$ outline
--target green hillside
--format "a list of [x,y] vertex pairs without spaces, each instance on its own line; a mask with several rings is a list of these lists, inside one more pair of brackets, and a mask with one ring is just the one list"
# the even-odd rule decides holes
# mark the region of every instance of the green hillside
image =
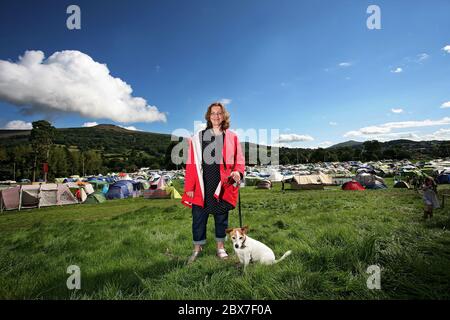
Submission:
[[[173,147],[179,141],[171,141],[171,136],[167,134],[135,131],[128,130],[114,125],[103,124],[92,127],[84,128],[57,128],[49,156],[49,178],[73,175],[83,175],[123,171],[131,172],[141,167],[148,167],[152,169],[175,169],[181,167],[172,163],[170,156]],[[389,159],[420,159],[425,160],[450,156],[450,142],[444,141],[426,141],[394,140],[389,142],[367,141],[363,143],[353,141],[349,141],[335,145],[327,149],[279,148],[279,164],[291,164],[311,162],[362,160],[367,161]],[[31,130],[0,130],[0,180],[30,178],[34,162],[29,138]],[[37,176],[43,176],[39,170],[44,159],[39,159],[37,166]],[[243,143],[244,151],[248,160],[249,143]]]

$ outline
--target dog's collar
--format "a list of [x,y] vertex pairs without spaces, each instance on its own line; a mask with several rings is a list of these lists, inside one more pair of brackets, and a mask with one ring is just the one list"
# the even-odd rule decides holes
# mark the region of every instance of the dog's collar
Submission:
[[241,248],[239,249],[243,249],[246,248],[245,243],[245,242],[247,239],[246,235],[245,238],[241,245]]

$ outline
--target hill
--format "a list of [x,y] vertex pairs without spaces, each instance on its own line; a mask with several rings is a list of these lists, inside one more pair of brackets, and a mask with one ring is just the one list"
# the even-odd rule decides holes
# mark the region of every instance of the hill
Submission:
[[363,144],[363,142],[353,141],[355,140],[350,140],[345,142],[344,142],[333,145],[327,148],[328,149],[334,149],[348,147],[354,147],[359,146]]
[[[50,178],[63,176],[93,174],[124,171],[132,172],[141,167],[148,167],[154,169],[174,169],[183,167],[173,163],[170,158],[173,147],[179,141],[171,141],[171,135],[151,132],[134,131],[110,124],[102,124],[92,127],[70,128],[57,128],[53,145],[49,155]],[[442,141],[426,141],[394,140],[388,142],[380,143],[349,141],[334,145],[326,149],[280,148],[279,153],[280,164],[291,164],[311,162],[321,162],[359,160],[366,161],[384,159],[406,159],[424,160],[441,157],[450,156],[450,142]],[[34,156],[29,140],[31,130],[0,130],[0,180],[30,178],[34,162]],[[248,162],[249,143],[243,143],[243,149]],[[45,161],[42,156],[37,162],[37,170],[42,167],[41,163]]]

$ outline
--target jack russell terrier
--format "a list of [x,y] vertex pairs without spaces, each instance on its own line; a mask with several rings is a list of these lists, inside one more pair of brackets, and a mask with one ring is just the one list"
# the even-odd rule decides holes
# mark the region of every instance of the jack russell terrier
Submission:
[[259,262],[266,265],[275,264],[281,261],[291,254],[293,252],[291,250],[287,251],[280,259],[276,260],[274,253],[269,247],[262,243],[252,238],[247,235],[248,230],[248,226],[244,226],[243,228],[230,228],[225,231],[230,237],[233,244],[233,248],[235,252],[239,259],[240,263],[244,265],[244,270],[250,262]]

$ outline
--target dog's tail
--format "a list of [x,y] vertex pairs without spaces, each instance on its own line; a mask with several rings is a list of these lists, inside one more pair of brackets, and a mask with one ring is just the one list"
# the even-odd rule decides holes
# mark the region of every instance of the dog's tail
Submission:
[[285,253],[283,255],[280,259],[274,261],[274,264],[281,262],[283,260],[291,254],[293,252],[290,250]]

